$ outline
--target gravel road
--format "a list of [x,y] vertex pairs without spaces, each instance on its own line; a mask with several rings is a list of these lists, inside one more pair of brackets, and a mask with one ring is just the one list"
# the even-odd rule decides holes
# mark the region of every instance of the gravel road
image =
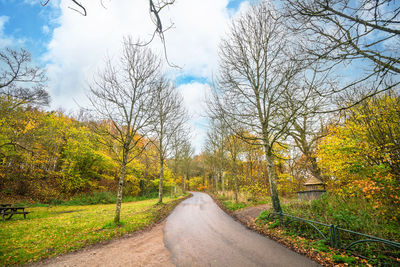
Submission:
[[320,266],[315,262],[303,256],[298,254],[275,242],[248,229],[223,212],[207,194],[194,192],[192,197],[179,204],[168,218],[164,230],[164,242],[171,254],[172,262],[178,266],[274,266]]

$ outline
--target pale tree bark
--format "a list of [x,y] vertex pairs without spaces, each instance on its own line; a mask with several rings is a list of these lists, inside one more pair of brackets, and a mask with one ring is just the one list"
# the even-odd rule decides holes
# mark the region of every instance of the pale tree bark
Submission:
[[279,198],[278,195],[277,187],[275,179],[276,175],[274,162],[274,158],[271,152],[271,148],[267,145],[265,146],[266,156],[268,172],[268,177],[270,189],[272,204],[273,204],[273,208],[276,212],[280,212],[282,211]]
[[164,160],[160,158],[160,174],[159,191],[159,195],[158,202],[161,203],[162,203],[163,193],[163,187],[164,171]]
[[155,80],[159,79],[160,60],[148,49],[144,47],[139,47],[133,43],[132,39],[128,37],[124,39],[123,51],[119,61],[115,63],[110,60],[107,61],[105,69],[95,78],[90,86],[90,92],[89,99],[93,108],[93,113],[97,116],[97,120],[103,121],[103,124],[97,130],[104,136],[109,138],[104,138],[104,145],[108,146],[109,150],[113,152],[115,160],[120,164],[120,174],[118,184],[116,207],[114,222],[118,224],[120,220],[120,216],[122,197],[127,165],[134,159],[140,155],[146,146],[146,139],[144,138],[150,130],[151,123],[154,117],[153,103],[154,99]]
[[121,166],[120,175],[118,183],[118,187],[116,205],[116,210],[114,220],[115,223],[118,224],[120,220],[120,216],[121,208],[123,193],[123,189],[125,181],[126,168],[127,162],[127,154],[125,150],[123,157],[122,163]]

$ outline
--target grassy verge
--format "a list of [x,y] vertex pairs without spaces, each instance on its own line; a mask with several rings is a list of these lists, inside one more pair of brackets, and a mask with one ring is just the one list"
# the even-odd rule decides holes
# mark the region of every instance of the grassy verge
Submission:
[[9,221],[0,221],[0,266],[7,265],[23,264],[54,256],[76,250],[89,245],[121,236],[127,233],[133,232],[151,225],[165,218],[169,213],[184,197],[181,197],[177,199],[166,197],[163,204],[157,205],[157,199],[152,199],[135,202],[123,203],[121,211],[121,216],[122,220],[121,225],[114,225],[113,220],[115,209],[115,204],[82,206],[67,206],[37,207],[29,208],[30,213],[25,220],[17,215]]
[[270,200],[266,198],[264,199],[256,199],[242,193],[239,193],[238,198],[238,202],[234,201],[234,197],[233,192],[229,191],[223,193],[221,192],[216,193],[218,194],[214,194],[214,198],[216,197],[222,203],[225,208],[231,211],[234,211],[248,207],[271,203],[270,202]]
[[[287,243],[292,247],[299,248],[302,252],[313,256],[313,258],[322,259],[326,265],[345,264],[360,266],[400,266],[400,251],[393,247],[383,245],[380,243],[361,243],[347,250],[340,250],[331,248],[328,240],[322,239],[318,232],[309,225],[303,222],[294,221],[287,225],[280,224],[279,220],[267,220],[268,214],[272,211],[264,211],[260,215],[257,221],[257,227],[266,234]],[[398,221],[392,219],[373,208],[372,203],[364,199],[356,198],[348,198],[344,199],[334,195],[330,195],[326,194],[317,200],[305,202],[294,201],[290,203],[286,203],[282,205],[283,211],[288,214],[307,219],[324,223],[329,225],[333,224],[345,229],[363,233],[398,242],[400,238],[400,225]],[[343,248],[355,241],[362,239],[367,239],[357,235],[340,232],[340,241]],[[324,227],[320,226],[319,229],[329,238],[329,227]]]
[[[241,219],[241,217],[234,213],[235,209],[229,201],[220,196],[212,195],[217,204],[226,212],[245,225],[249,228],[269,237],[299,253],[305,255],[326,266],[400,266],[400,251],[389,249],[373,243],[363,243],[364,247],[357,245],[353,251],[347,251],[331,248],[328,240],[322,240],[315,229],[304,223],[299,223],[293,222],[286,226],[280,224],[279,220],[267,220],[267,216],[272,211],[268,210],[262,212],[255,222],[249,222]],[[327,195],[317,200],[310,202],[301,202],[293,200],[286,200],[282,201],[282,205],[284,212],[301,217],[330,224],[335,224],[348,229],[374,235],[393,240],[398,242],[398,236],[400,229],[398,222],[385,220],[383,217],[370,211],[367,204],[358,199],[351,200],[346,198],[346,200]],[[347,244],[350,240],[348,236],[342,234],[341,241]],[[320,229],[329,237],[329,230]],[[252,203],[246,203],[243,207],[253,206]]]

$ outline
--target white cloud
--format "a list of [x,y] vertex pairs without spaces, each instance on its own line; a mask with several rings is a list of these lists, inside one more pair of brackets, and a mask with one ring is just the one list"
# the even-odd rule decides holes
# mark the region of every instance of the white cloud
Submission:
[[12,38],[5,36],[4,30],[5,26],[5,25],[9,19],[9,17],[5,16],[0,16],[0,49],[10,46],[11,46],[13,42]]
[[7,47],[13,47],[22,46],[26,40],[16,38],[12,37],[14,36],[6,35],[4,31],[6,23],[8,22],[9,18],[8,16],[0,16],[0,49],[3,49]]
[[[101,5],[100,1],[81,1],[86,8],[88,13],[86,17],[82,16],[68,8],[73,3],[69,0],[61,0],[61,14],[57,22],[60,26],[54,29],[53,37],[48,47],[48,52],[45,58],[50,62],[47,66],[50,83],[50,91],[53,100],[52,107],[56,108],[60,106],[67,109],[76,109],[75,101],[84,106],[88,103],[85,96],[86,84],[102,66],[106,55],[117,58],[121,45],[123,36],[128,35],[145,40],[149,40],[155,28],[150,18],[148,1],[136,0],[103,1],[106,9]],[[227,31],[232,10],[227,10],[228,0],[183,0],[175,2],[171,7],[163,9],[161,17],[165,29],[172,21],[175,26],[165,33],[169,61],[183,68],[179,70],[168,67],[169,77],[175,77],[188,75],[210,79],[212,72],[216,70],[218,58],[217,54],[220,37]],[[206,84],[193,83],[180,86],[191,113],[195,111],[193,122],[203,120],[197,115],[205,110],[199,106],[201,94],[209,89]],[[151,45],[161,56],[163,48],[160,40],[156,37]],[[198,136],[204,136],[199,127],[195,126]]]
[[[60,26],[53,31],[53,38],[48,47],[48,53],[45,58],[50,61],[48,68],[49,77],[51,81],[52,93],[54,101],[53,106],[63,105],[71,109],[70,95],[79,96],[83,95],[83,90],[86,80],[90,79],[95,71],[101,66],[106,54],[115,55],[120,48],[122,37],[129,34],[144,39],[149,39],[155,27],[150,20],[148,2],[140,0],[134,0],[104,1],[107,9],[103,8],[99,1],[88,1],[83,2],[88,12],[86,17],[82,16],[68,8],[72,5],[70,0],[62,0],[61,5],[61,15],[57,21]],[[210,77],[217,64],[217,49],[220,37],[227,29],[229,18],[227,6],[228,0],[186,0],[177,2],[172,6],[162,11],[161,18],[166,28],[172,20],[175,26],[164,34],[167,41],[168,57],[171,62],[184,68],[181,70],[171,70],[173,76],[184,75],[190,75],[199,77]],[[162,44],[156,37],[151,46],[162,54]]]
[[211,87],[207,84],[195,82],[191,82],[193,83],[179,85],[177,89],[182,95],[184,99],[185,106],[188,111],[190,118],[190,129],[193,134],[193,138],[192,143],[195,148],[196,153],[199,153],[202,149],[203,144],[206,137],[206,129],[208,122],[206,118],[206,112],[207,108],[206,103],[207,98],[211,95]]
[[202,83],[196,82],[192,82],[187,84],[183,84],[177,87],[177,90],[181,93],[184,98],[185,106],[188,111],[190,116],[195,119],[201,119],[206,112],[207,107],[205,103],[207,99],[211,94],[211,88],[209,84]]
[[42,28],[42,32],[46,35],[50,33],[50,29],[49,26],[45,25],[43,25]]

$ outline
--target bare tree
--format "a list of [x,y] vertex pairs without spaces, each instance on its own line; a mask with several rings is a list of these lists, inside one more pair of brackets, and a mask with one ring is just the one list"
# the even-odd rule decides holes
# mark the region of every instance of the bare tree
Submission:
[[205,142],[204,150],[205,152],[206,164],[209,170],[209,175],[210,181],[212,185],[212,189],[216,192],[218,191],[218,180],[219,168],[220,164],[218,164],[218,159],[219,161],[218,154],[218,146],[216,142],[214,142],[214,136],[211,131],[213,131],[212,130],[207,133],[207,138]]
[[273,8],[271,3],[263,2],[257,6],[253,6],[244,14],[233,22],[229,35],[223,40],[219,50],[220,62],[220,71],[216,92],[214,96],[214,109],[216,113],[220,112],[224,114],[224,118],[234,131],[238,129],[249,129],[251,135],[245,135],[237,132],[238,136],[250,142],[258,143],[263,146],[268,166],[268,175],[273,206],[275,211],[281,211],[280,203],[276,185],[276,173],[274,164],[276,144],[284,139],[296,113],[296,109],[289,109],[287,99],[298,93],[298,87],[296,83],[297,77],[302,69],[297,60],[292,60],[295,48],[289,45],[288,39],[290,37],[281,19]]
[[236,134],[235,133],[231,133],[227,138],[225,141],[226,143],[226,148],[228,153],[227,153],[230,160],[231,170],[234,188],[234,194],[235,202],[238,202],[238,165],[239,155],[241,152],[240,142],[242,141],[240,137]]
[[177,192],[177,180],[179,169],[179,164],[180,164],[182,160],[182,156],[185,137],[189,135],[187,130],[182,127],[182,129],[175,131],[172,137],[171,146],[171,155],[173,159],[173,163],[174,183],[174,195],[176,198]]
[[[320,112],[334,106],[333,100],[328,92],[332,91],[336,86],[336,82],[328,72],[319,72],[319,67],[317,64],[304,73],[302,78],[298,81],[300,93],[287,98],[287,102],[289,109],[296,113],[292,121],[292,125],[288,130],[288,134],[294,142],[294,146],[298,148],[304,156],[309,166],[307,169],[317,178],[324,180],[321,171],[318,166],[316,158],[314,154],[318,140],[324,137],[328,123],[333,123],[334,119],[332,114],[325,114]],[[320,92],[326,92],[323,94]]]
[[45,73],[40,67],[32,66],[31,61],[31,54],[23,49],[18,51],[6,48],[6,49],[0,51],[0,97],[2,96],[12,98],[14,107],[25,104],[38,105],[47,105],[49,102],[49,96],[46,90],[46,86],[45,84],[47,80]]
[[194,150],[190,142],[190,140],[186,139],[185,138],[184,143],[182,149],[182,167],[184,175],[183,188],[183,192],[186,192],[187,187],[186,186],[186,181],[190,178],[190,174],[192,165],[192,158],[194,154]]
[[[221,189],[224,195],[225,189],[225,184],[223,172],[224,172],[226,163],[226,140],[229,134],[229,128],[226,124],[225,120],[221,116],[224,114],[209,114],[210,118],[210,128],[207,133],[206,148],[209,151],[213,158],[213,165],[216,169],[215,182],[216,187],[215,188],[218,192],[218,181],[222,182],[221,183]],[[210,110],[212,110],[212,103],[209,103],[210,107]]]
[[90,88],[90,94],[89,98],[94,109],[100,120],[104,121],[108,124],[103,133],[110,137],[113,141],[109,148],[115,153],[117,161],[120,163],[120,174],[118,188],[115,217],[114,219],[115,223],[119,223],[123,188],[125,180],[126,170],[126,166],[130,162],[142,152],[145,146],[145,137],[150,129],[150,126],[154,117],[154,90],[157,85],[154,81],[159,79],[160,60],[147,48],[135,46],[130,38],[125,38],[123,46],[123,51],[118,63],[114,63],[108,60],[105,68],[94,80]]
[[364,92],[363,97],[341,108],[347,108],[359,103],[366,98],[386,90],[397,87],[399,83],[400,65],[400,45],[399,41],[400,5],[398,1],[382,0],[363,0],[359,1],[337,0],[333,1],[323,0],[285,0],[285,13],[289,27],[293,30],[300,32],[305,38],[303,45],[305,59],[311,62],[320,61],[323,66],[320,71],[336,69],[340,72],[343,67],[352,63],[359,70],[353,72],[350,81],[344,82],[338,90],[334,90],[330,93],[339,93],[359,85],[358,90],[363,87],[371,88],[368,92]]
[[155,117],[153,121],[153,141],[159,153],[160,174],[159,191],[159,203],[162,203],[163,191],[164,165],[168,155],[172,152],[173,148],[172,145],[174,140],[174,136],[177,132],[182,130],[183,126],[187,119],[186,115],[187,113],[184,108],[182,96],[176,91],[173,84],[161,77],[157,84],[154,96],[154,105]]

